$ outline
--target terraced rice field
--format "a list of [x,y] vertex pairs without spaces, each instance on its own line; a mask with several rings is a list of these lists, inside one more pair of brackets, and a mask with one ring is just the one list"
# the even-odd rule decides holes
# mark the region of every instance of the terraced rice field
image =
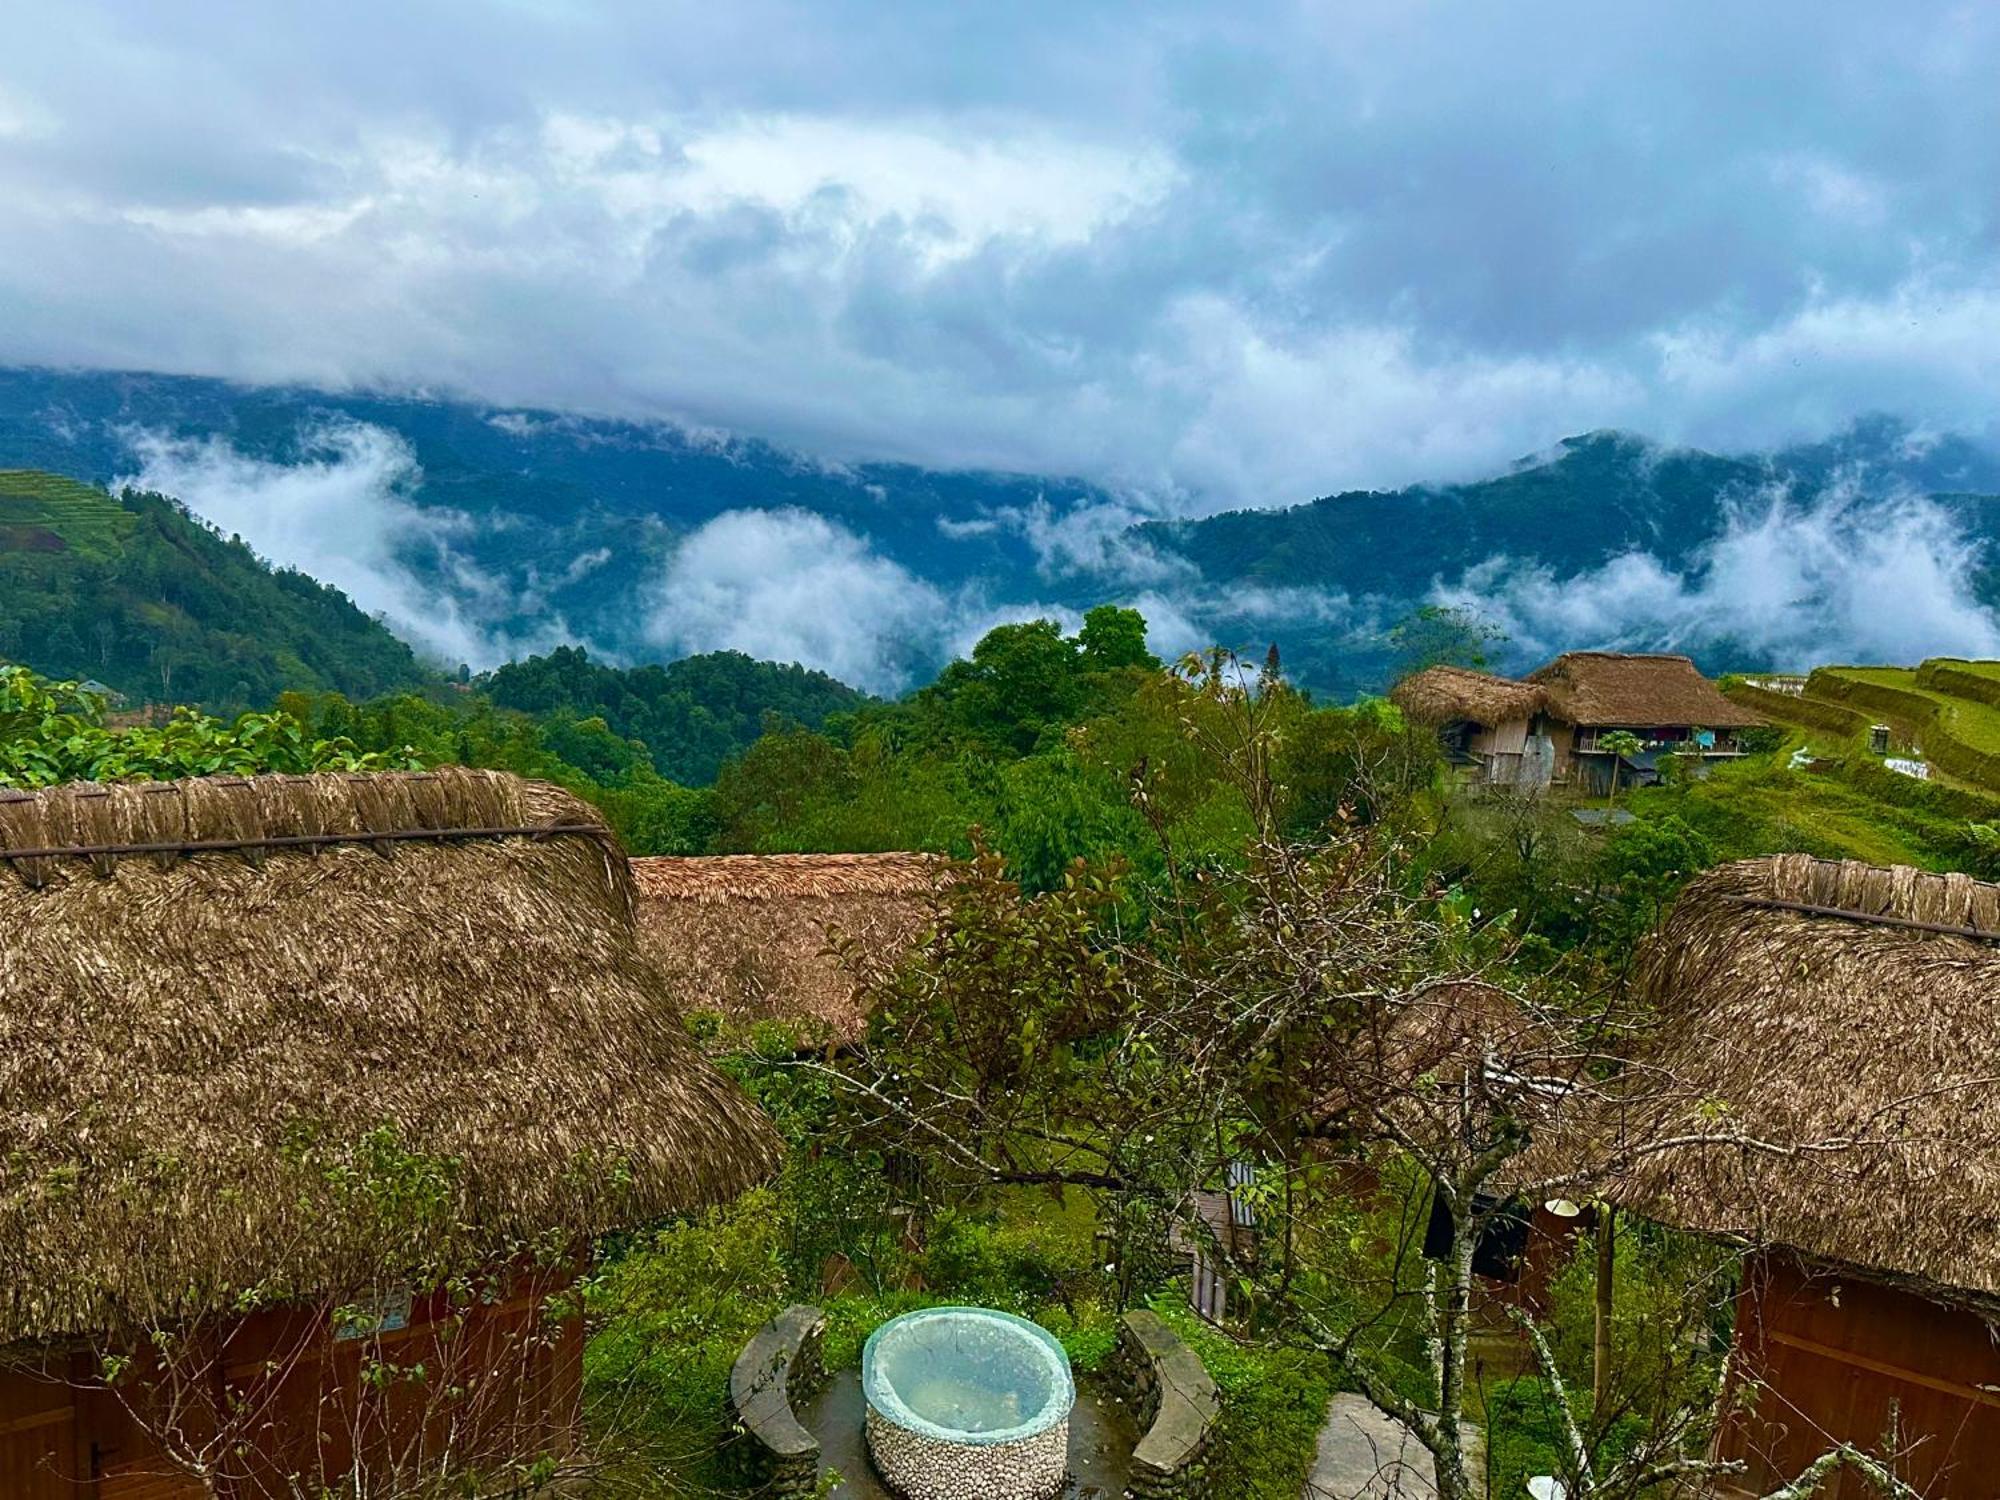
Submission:
[[1738,695],[1772,717],[1807,728],[1816,739],[1837,741],[1848,750],[1864,744],[1870,723],[1890,724],[1898,747],[1918,745],[1940,779],[2000,792],[2000,662],[1937,658],[1913,668],[1858,666],[1823,667],[1810,674],[1798,699],[1767,693]]
[[126,511],[106,492],[68,478],[38,470],[0,469],[0,550],[71,551],[100,557],[117,553],[132,519]]

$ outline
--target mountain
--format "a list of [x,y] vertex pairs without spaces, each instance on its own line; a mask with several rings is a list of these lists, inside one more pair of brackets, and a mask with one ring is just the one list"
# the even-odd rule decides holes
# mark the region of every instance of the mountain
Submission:
[[135,702],[153,700],[198,702],[225,708],[267,704],[283,689],[333,690],[360,697],[434,681],[407,646],[338,591],[294,570],[270,568],[245,545],[204,525],[167,497],[131,492],[117,500],[103,491],[41,470],[0,469],[0,658],[23,661],[55,676],[100,680]]
[[[1381,626],[1423,599],[1455,602],[1508,628],[1497,665],[1523,667],[1565,648],[1687,649],[1711,672],[1772,668],[1831,654],[1909,661],[1932,652],[1982,653],[2000,639],[1993,617],[2000,591],[2000,460],[1962,439],[1918,439],[1902,423],[1868,418],[1828,441],[1759,455],[1729,456],[1659,445],[1625,432],[1575,436],[1491,479],[1332,495],[1286,509],[1227,512],[1192,521],[1147,523],[1136,530],[1145,545],[1184,564],[1217,596],[1290,598],[1290,629],[1282,633],[1294,669],[1308,678],[1374,687],[1395,671],[1395,653]],[[1323,624],[1304,607],[1313,599],[1346,602]]]
[[1112,602],[1140,607],[1162,655],[1219,643],[1260,654],[1275,641],[1295,676],[1332,697],[1382,688],[1404,662],[1394,623],[1427,602],[1460,605],[1501,633],[1494,664],[1513,668],[1576,647],[1690,650],[1708,671],[1769,669],[1806,661],[2000,654],[2000,459],[1977,442],[1869,416],[1817,441],[1755,454],[1712,453],[1617,432],[1585,432],[1487,475],[1173,520],[1138,499],[1070,479],[819,461],[747,438],[689,428],[407,396],[246,387],[190,377],[0,369],[0,464],[31,464],[98,484],[136,475],[271,558],[334,584],[439,668],[486,668],[573,643],[610,668],[731,650],[815,669],[879,695],[917,687],[997,621]]
[[[0,463],[47,468],[101,486],[136,474],[168,486],[213,520],[230,508],[226,523],[278,558],[361,591],[339,568],[364,569],[372,583],[387,573],[445,601],[476,627],[485,656],[475,667],[571,641],[612,659],[641,660],[705,649],[648,634],[648,611],[666,561],[689,533],[727,513],[809,514],[864,542],[867,559],[948,588],[978,578],[1001,598],[1032,588],[1038,559],[1024,522],[1105,498],[1087,485],[1041,478],[930,471],[901,464],[834,465],[714,432],[442,400],[238,385],[186,376],[0,368]],[[278,517],[267,527],[247,507],[290,472],[313,481],[277,495],[272,504],[319,502],[348,512],[344,534]],[[393,595],[364,601],[422,644],[431,620]],[[921,680],[952,654],[942,641],[912,661],[911,680]],[[443,666],[457,665],[454,640],[431,638],[428,651]]]

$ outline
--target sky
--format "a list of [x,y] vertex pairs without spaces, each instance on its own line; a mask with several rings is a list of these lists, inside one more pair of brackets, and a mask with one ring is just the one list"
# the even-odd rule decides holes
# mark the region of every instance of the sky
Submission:
[[319,7],[183,0],[67,0],[9,16],[0,87],[0,360],[396,389],[719,427],[825,455],[1076,475],[1173,509],[1288,503],[1338,489],[1475,476],[1572,433],[1609,426],[1724,450],[1818,437],[1871,410],[1990,439],[2000,432],[2000,6],[1814,3],[1511,4],[1352,0],[1337,4],[929,4],[353,0]]

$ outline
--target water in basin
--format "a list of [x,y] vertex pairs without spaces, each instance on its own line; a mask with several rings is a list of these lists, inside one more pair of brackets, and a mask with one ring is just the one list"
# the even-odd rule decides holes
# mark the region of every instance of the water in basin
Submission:
[[1066,1354],[1054,1336],[1029,1321],[990,1309],[943,1307],[907,1314],[878,1327],[864,1346],[862,1365],[869,1450],[875,1467],[906,1500],[950,1500],[974,1494],[992,1500],[1045,1500],[1064,1489],[1067,1479],[1068,1420],[1077,1397]]

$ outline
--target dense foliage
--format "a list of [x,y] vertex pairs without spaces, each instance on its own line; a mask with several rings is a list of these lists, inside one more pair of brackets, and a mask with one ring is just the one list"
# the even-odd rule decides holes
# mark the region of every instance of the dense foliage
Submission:
[[688,657],[663,666],[652,663],[621,670],[593,661],[581,648],[561,647],[545,655],[503,665],[481,680],[480,687],[496,707],[569,720],[601,719],[614,735],[643,743],[658,774],[682,784],[707,785],[724,764],[759,737],[769,718],[818,730],[832,715],[851,712],[871,700],[820,671],[756,660],[734,651]]
[[33,788],[73,781],[161,780],[203,775],[415,768],[421,761],[409,750],[363,752],[347,739],[314,737],[298,720],[285,713],[244,713],[229,723],[183,707],[162,722],[115,730],[105,726],[103,699],[72,682],[50,683],[24,668],[0,665],[0,785]]

